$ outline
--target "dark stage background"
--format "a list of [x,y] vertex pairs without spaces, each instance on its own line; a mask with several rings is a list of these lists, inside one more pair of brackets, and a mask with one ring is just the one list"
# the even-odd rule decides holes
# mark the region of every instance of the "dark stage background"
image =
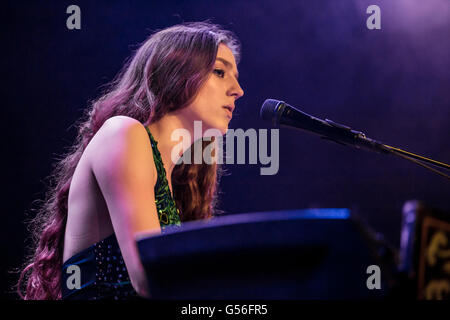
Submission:
[[[246,95],[239,100],[230,128],[271,128],[258,116],[261,105],[266,98],[281,99],[317,117],[330,119],[366,133],[369,137],[445,162],[450,162],[449,136],[450,100],[450,2],[445,0],[364,1],[360,0],[323,1],[226,1],[7,1],[2,4],[2,122],[4,127],[3,174],[1,284],[2,297],[16,299],[8,290],[17,277],[7,272],[21,264],[26,245],[26,230],[23,222],[35,199],[43,199],[45,182],[55,160],[72,143],[76,133],[73,125],[89,102],[100,94],[101,87],[112,79],[137,44],[145,40],[152,31],[185,21],[202,21],[208,19],[235,32],[242,42],[243,57],[239,66],[240,81]],[[347,207],[363,218],[370,227],[383,235],[398,248],[402,204],[408,199],[422,199],[432,206],[450,211],[449,182],[433,173],[401,159],[343,147],[302,132],[280,130],[280,165],[278,175],[260,176],[260,165],[226,165],[231,175],[222,178],[222,209],[229,213],[290,209]],[[68,30],[66,9],[71,3],[81,7],[81,30]],[[374,3],[381,8],[381,30],[368,30],[366,8]]]

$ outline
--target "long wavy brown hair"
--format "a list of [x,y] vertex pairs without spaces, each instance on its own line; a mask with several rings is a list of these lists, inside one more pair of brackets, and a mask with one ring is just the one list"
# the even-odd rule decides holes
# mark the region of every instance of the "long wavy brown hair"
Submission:
[[[64,236],[67,217],[69,187],[76,167],[87,145],[106,120],[116,115],[124,115],[135,119],[146,125],[157,121],[170,112],[186,107],[191,103],[213,68],[219,44],[223,43],[231,49],[238,64],[240,57],[240,44],[234,34],[208,22],[193,22],[173,26],[154,33],[141,44],[114,79],[97,99],[92,101],[81,119],[75,123],[78,133],[74,143],[64,155],[58,160],[50,176],[45,199],[41,202],[34,218],[28,221],[32,245],[20,274],[16,289],[21,299],[61,299],[61,272]],[[223,172],[219,164],[178,164],[174,169],[172,175],[173,191],[175,200],[183,221],[209,218],[219,213],[218,207],[218,183]],[[202,144],[205,148],[211,141],[203,141]]]

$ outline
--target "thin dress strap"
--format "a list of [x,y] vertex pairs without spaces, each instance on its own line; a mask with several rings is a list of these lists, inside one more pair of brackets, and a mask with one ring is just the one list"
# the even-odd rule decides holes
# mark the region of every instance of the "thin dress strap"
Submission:
[[158,142],[154,138],[147,126],[145,126],[146,129],[150,138],[152,148],[153,152],[153,156],[158,175],[157,180],[155,187],[155,200],[159,219],[162,230],[167,226],[180,226],[181,224],[180,214],[170,190],[166,175],[166,173],[162,159],[159,151],[157,147]]

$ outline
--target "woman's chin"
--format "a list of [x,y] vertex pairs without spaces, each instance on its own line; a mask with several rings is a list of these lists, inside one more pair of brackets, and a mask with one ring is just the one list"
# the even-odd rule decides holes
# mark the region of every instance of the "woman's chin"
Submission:
[[206,137],[215,137],[224,136],[227,132],[229,130],[228,125],[228,123],[225,124],[217,125],[210,127],[206,130],[204,132],[203,136]]

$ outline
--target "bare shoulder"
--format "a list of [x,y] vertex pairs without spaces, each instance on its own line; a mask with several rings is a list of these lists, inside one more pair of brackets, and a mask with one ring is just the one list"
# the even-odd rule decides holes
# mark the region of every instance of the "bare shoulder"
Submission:
[[94,171],[100,166],[114,170],[116,165],[120,165],[121,162],[125,161],[127,162],[132,161],[135,165],[139,164],[149,167],[156,175],[156,168],[154,164],[151,145],[149,137],[144,125],[137,120],[126,116],[115,116],[108,119],[98,131],[92,140],[89,151],[89,161],[91,165],[91,169]]
[[134,135],[138,138],[143,136],[147,136],[145,128],[139,121],[133,118],[125,116],[115,116],[106,120],[102,127],[98,130],[97,135],[102,139],[106,139],[119,138],[124,135]]
[[142,124],[137,120],[133,118],[125,116],[115,116],[106,120],[102,126],[97,132],[92,140],[93,147],[98,151],[102,149],[107,152],[108,149],[117,150],[120,145],[125,143],[140,144],[142,145],[150,146],[150,141],[146,130],[143,124]]

